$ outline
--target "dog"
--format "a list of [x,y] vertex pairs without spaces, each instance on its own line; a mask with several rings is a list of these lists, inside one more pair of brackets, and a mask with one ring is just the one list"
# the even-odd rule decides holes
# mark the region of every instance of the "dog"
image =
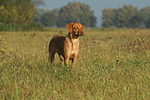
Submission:
[[54,60],[54,57],[57,52],[59,56],[61,61],[62,61],[62,65],[66,64],[67,65],[69,64],[69,60],[72,60],[72,66],[75,66],[77,63],[77,59],[79,52],[79,36],[82,36],[84,33],[84,26],[80,23],[73,23],[73,22],[71,23],[66,25],[67,28],[69,32],[67,36],[65,37],[60,35],[54,36],[51,40],[49,44],[49,60],[51,61],[51,65]]

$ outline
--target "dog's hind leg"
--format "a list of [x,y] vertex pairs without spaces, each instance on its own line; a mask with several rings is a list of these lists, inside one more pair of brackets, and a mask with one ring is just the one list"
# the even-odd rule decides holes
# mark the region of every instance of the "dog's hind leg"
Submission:
[[62,65],[64,65],[64,58],[61,54],[60,57],[61,62],[62,60]]
[[51,65],[54,60],[55,53],[49,52],[49,60],[51,63]]

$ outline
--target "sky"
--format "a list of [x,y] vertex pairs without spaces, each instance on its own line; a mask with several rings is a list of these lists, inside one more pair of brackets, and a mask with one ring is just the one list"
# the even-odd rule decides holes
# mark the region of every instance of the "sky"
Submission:
[[44,0],[44,6],[40,6],[39,8],[43,8],[53,10],[51,9],[58,8],[62,7],[66,5],[70,2],[79,2],[87,4],[91,7],[91,10],[94,10],[94,14],[97,18],[97,25],[95,26],[100,27],[101,27],[102,21],[101,22],[102,14],[102,10],[106,8],[114,8],[118,9],[119,7],[123,7],[123,5],[130,5],[130,4],[134,7],[138,7],[138,11],[139,10],[145,7],[150,6],[150,0]]

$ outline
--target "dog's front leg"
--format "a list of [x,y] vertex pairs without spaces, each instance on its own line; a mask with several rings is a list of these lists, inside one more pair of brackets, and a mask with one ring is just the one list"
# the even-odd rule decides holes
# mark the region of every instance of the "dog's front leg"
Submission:
[[77,63],[77,57],[74,57],[74,59],[72,59],[72,66],[75,66]]
[[68,57],[66,58],[65,59],[65,64],[68,65],[69,65],[69,59],[71,58]]

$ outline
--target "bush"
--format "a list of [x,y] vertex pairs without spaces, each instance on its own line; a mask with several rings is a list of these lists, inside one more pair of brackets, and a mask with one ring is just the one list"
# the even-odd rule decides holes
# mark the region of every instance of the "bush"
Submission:
[[30,31],[28,30],[33,31],[34,30],[39,31],[43,31],[43,26],[40,24],[32,23],[28,25],[26,25],[21,29],[24,31]]
[[0,31],[4,31],[5,30],[5,26],[3,22],[2,24],[0,21]]
[[42,31],[43,30],[43,26],[39,24],[32,23],[27,25],[22,25],[14,23],[5,24],[5,23],[0,22],[0,31],[21,31],[19,30],[26,31],[34,31],[32,30],[38,31]]

